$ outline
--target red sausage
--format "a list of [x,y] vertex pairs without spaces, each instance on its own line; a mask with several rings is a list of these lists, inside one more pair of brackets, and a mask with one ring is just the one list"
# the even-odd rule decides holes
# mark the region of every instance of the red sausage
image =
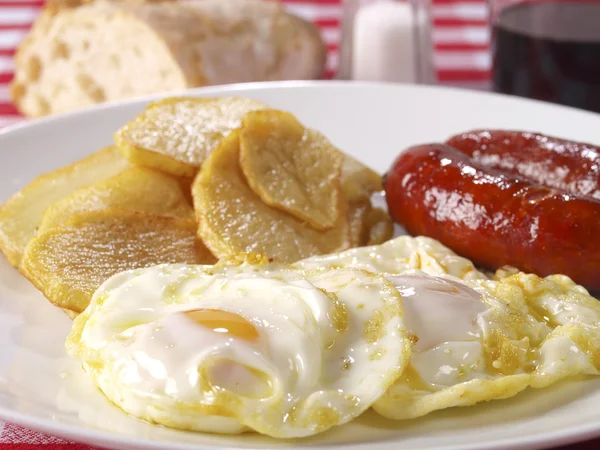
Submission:
[[576,195],[582,195],[600,200],[600,148],[589,144],[575,142],[535,133],[516,131],[488,130],[475,130],[452,137],[445,143],[473,157],[474,160],[485,166],[523,177],[533,182],[558,189]]
[[484,166],[458,150],[443,144],[431,144],[412,147],[400,155],[384,178],[386,199],[391,216],[411,234],[428,236],[438,240],[459,254],[486,268],[495,269],[505,265],[511,265],[523,271],[544,276],[551,274],[565,274],[592,291],[600,291],[600,201],[579,197],[525,181]]

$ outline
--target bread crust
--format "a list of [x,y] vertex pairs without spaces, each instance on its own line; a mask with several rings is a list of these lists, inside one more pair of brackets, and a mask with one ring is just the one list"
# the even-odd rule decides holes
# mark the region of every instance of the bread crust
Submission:
[[[242,82],[321,78],[324,72],[326,60],[326,47],[318,30],[313,24],[286,12],[279,3],[256,0],[49,0],[28,36],[18,48],[15,58],[15,77],[10,90],[12,100],[22,114],[33,117],[78,109],[97,103],[176,89]],[[48,44],[61,30],[81,26],[87,40],[98,43],[103,39],[102,34],[111,33],[112,17],[119,17],[123,27],[137,30],[142,51],[139,64],[146,64],[148,76],[159,70],[170,75],[163,82],[154,79],[146,84],[142,76],[132,81],[131,70],[106,72],[92,65],[89,58],[81,52],[54,59],[46,57]],[[122,53],[125,43],[116,43],[113,48],[108,44],[96,44],[94,52],[104,58],[129,58]],[[51,94],[59,88],[49,84],[58,82],[66,85],[60,96]],[[60,77],[51,72],[60,70]],[[60,43],[68,47],[70,42]],[[85,86],[80,82],[83,77]]]

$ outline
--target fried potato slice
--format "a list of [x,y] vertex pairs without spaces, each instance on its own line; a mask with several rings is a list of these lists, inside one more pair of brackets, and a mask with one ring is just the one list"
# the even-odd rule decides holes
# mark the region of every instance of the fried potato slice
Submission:
[[392,238],[394,233],[393,222],[391,218],[387,212],[380,208],[374,208],[369,201],[361,201],[350,202],[348,212],[349,216],[351,241],[352,247],[380,244],[387,241]]
[[157,171],[141,167],[133,166],[112,177],[90,186],[82,188],[52,205],[46,210],[38,230],[39,233],[60,225],[77,213],[93,211],[116,207],[159,215],[181,217],[194,219],[194,212],[178,179]]
[[197,218],[200,224],[199,235],[208,247],[217,257],[222,258],[241,253],[263,253],[279,262],[293,262],[308,256],[333,252],[349,248],[349,229],[345,199],[340,198],[342,213],[335,227],[327,231],[315,230],[305,223],[278,209],[268,206],[249,187],[239,165],[240,141],[238,129],[223,140],[219,146],[207,159],[193,185],[192,191]]
[[83,311],[88,304],[93,294],[104,281],[113,275],[125,270],[142,268],[164,263],[213,264],[216,260],[196,236],[197,226],[195,220],[172,217],[166,217],[116,208],[81,213],[72,217],[62,226],[51,229],[35,237],[26,247],[20,268],[23,274],[55,305],[76,313]]
[[394,233],[393,222],[388,213],[382,209],[373,207],[371,201],[371,197],[375,193],[383,190],[381,176],[352,157],[344,154],[341,179],[342,190],[349,203],[349,214],[352,245],[357,246],[373,245],[380,244],[392,238]]
[[370,208],[367,214],[365,222],[365,229],[367,230],[366,239],[362,245],[376,245],[381,244],[391,239],[394,234],[394,227],[393,222],[387,211],[380,208]]
[[370,201],[364,201],[362,202],[357,202],[349,203],[348,209],[348,213],[350,229],[350,240],[352,248],[366,245],[367,237],[366,239],[367,229],[367,216],[371,207]]
[[341,173],[341,183],[342,189],[347,199],[350,203],[363,201],[370,198],[373,193],[383,190],[382,177],[374,171],[348,155],[344,155]]
[[178,176],[193,177],[206,157],[218,144],[222,138],[241,125],[241,119],[249,111],[267,108],[265,104],[252,99],[237,97],[209,98],[175,97],[153,102],[137,117],[116,132],[115,143],[132,163],[157,169]]
[[71,319],[74,320],[79,314],[78,312],[72,311],[68,309],[64,308],[62,308],[63,312]]
[[343,156],[324,136],[313,130],[305,128],[292,114],[275,110],[252,111],[244,116],[240,136],[240,165],[250,187],[266,204],[285,211],[306,222],[315,229],[323,230],[330,229],[338,222],[340,197],[340,179]]
[[113,176],[127,168],[128,163],[116,147],[108,147],[86,158],[72,164],[38,177],[27,186],[4,203],[0,208],[0,248],[13,266],[18,267],[25,247],[35,234],[45,211],[50,205],[69,195],[74,191],[85,186],[99,182]]

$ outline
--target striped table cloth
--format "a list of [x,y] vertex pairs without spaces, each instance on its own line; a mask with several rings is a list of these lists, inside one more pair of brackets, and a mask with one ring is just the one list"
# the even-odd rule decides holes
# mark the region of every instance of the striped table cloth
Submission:
[[[464,85],[471,87],[486,87],[490,74],[490,59],[489,55],[490,35],[486,22],[487,10],[484,0],[433,0],[432,14],[433,20],[434,61],[440,83]],[[8,91],[13,75],[13,58],[17,45],[25,36],[43,4],[45,0],[0,0],[0,127],[22,120],[9,98]],[[314,21],[320,28],[329,48],[328,69],[327,77],[333,77],[337,66],[340,37],[341,0],[284,0],[289,9],[301,16]]]
[[[490,76],[490,59],[489,54],[490,36],[486,21],[487,9],[483,0],[435,0],[432,9],[433,21],[434,61],[439,82],[474,87],[486,87]],[[0,127],[12,124],[23,120],[10,101],[8,93],[9,85],[13,75],[13,58],[16,47],[25,36],[43,4],[43,0],[0,0]],[[328,76],[333,77],[337,66],[340,36],[339,25],[341,14],[341,0],[284,0],[290,10],[315,22],[320,28],[329,48],[328,68]],[[11,424],[0,422],[0,450],[91,450],[88,446],[68,442],[54,437],[48,436]],[[600,440],[595,442],[562,448],[561,450],[590,450],[600,448]]]

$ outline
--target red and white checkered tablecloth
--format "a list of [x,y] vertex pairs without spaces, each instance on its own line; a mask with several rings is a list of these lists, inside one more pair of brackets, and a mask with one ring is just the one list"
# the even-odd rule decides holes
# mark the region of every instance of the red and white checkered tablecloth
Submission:
[[[434,0],[432,12],[434,24],[433,38],[434,44],[434,58],[439,82],[475,86],[479,83],[484,84],[490,79],[490,59],[489,54],[490,36],[486,21],[487,11],[484,0]],[[10,102],[8,90],[13,74],[13,58],[16,46],[25,36],[43,4],[44,0],[0,0],[0,127],[23,120]],[[317,23],[321,29],[329,48],[328,71],[330,76],[334,73],[337,65],[340,36],[339,25],[341,14],[341,0],[284,0],[292,11]],[[68,442],[0,421],[0,450],[56,450],[66,448],[70,450],[91,450],[88,446]],[[564,448],[560,450],[592,450],[600,448],[600,440],[588,443]]]
[[[486,22],[487,10],[484,0],[433,0],[433,17],[434,25],[433,38],[435,47],[434,56],[439,82],[475,86],[487,82],[490,75],[490,60],[489,56],[490,36]],[[13,75],[13,58],[16,46],[25,36],[43,4],[45,0],[0,0],[0,127],[22,120],[9,98],[8,91]],[[332,77],[337,66],[340,35],[340,20],[343,0],[283,0],[292,11],[318,24],[329,47],[328,76]]]

